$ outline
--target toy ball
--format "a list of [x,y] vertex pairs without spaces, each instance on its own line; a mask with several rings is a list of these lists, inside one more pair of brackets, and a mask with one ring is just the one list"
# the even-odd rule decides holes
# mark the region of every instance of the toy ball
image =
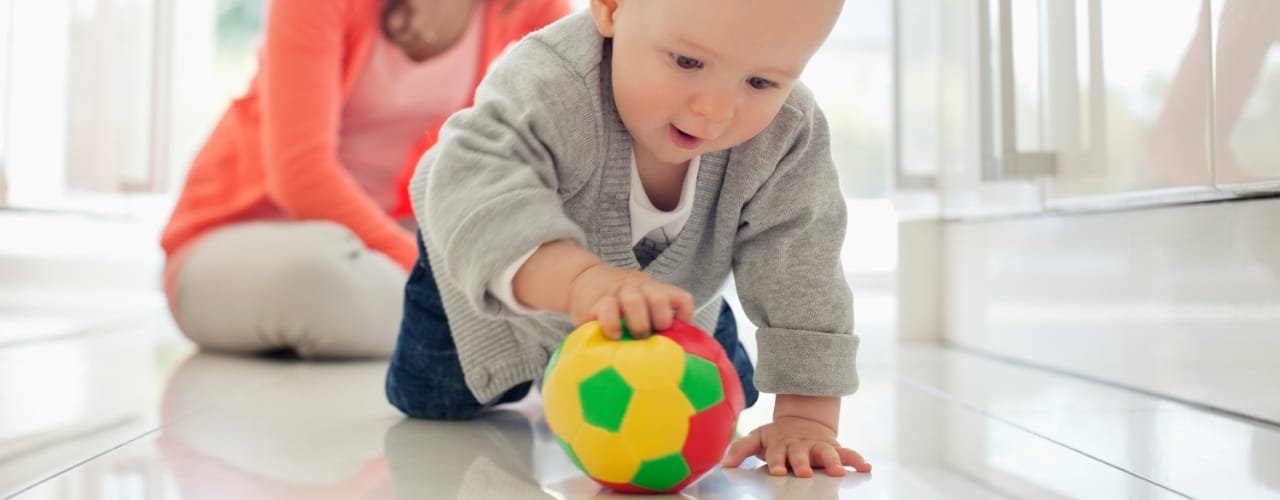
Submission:
[[744,407],[744,395],[735,368],[714,338],[695,327],[677,322],[670,328],[643,339],[632,338],[624,327],[622,340],[608,340],[599,324],[593,321],[580,326],[566,338],[551,357],[542,380],[543,401],[546,420],[557,441],[577,467],[603,486],[625,493],[662,493],[680,491],[719,463],[731,441],[738,415]]

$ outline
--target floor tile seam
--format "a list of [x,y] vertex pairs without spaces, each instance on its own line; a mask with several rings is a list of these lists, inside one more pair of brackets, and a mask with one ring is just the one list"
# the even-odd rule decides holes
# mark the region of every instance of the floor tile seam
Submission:
[[64,474],[80,467],[96,459],[139,440],[158,431],[160,428],[148,430],[140,434],[92,455],[73,464],[52,473],[45,477],[37,479],[31,483],[18,489],[12,493],[0,499],[1,500],[7,500],[12,499]]
[[1170,402],[1185,406],[1187,410],[1199,411],[1229,420],[1238,420],[1280,431],[1280,422],[1216,406],[1117,382],[1073,371],[1030,362],[1011,357],[954,344],[942,344],[943,348],[975,357],[1034,371],[1062,376],[1078,382],[1084,382],[1146,397],[1159,402]]
[[909,387],[968,411],[1005,425],[1034,437],[1041,439],[1081,456],[1178,496],[1189,499],[1194,497],[1109,461],[1098,456],[1036,431],[1030,428],[986,411],[980,407],[930,385],[901,375],[900,380]]
[[[33,445],[21,448],[15,452],[0,456],[0,465],[9,462],[14,462],[36,450],[64,444],[78,439],[90,437],[115,429],[124,427],[139,418],[136,414],[124,415],[78,429],[74,433],[39,441]],[[53,434],[55,431],[45,431],[40,434]]]
[[209,409],[212,405],[203,408],[191,410],[166,422],[162,422],[153,428],[143,431],[137,435],[89,456],[63,468],[31,482],[0,498],[0,500],[11,500],[39,486],[126,446],[130,445],[152,435],[157,434],[169,427],[192,417],[200,410]]

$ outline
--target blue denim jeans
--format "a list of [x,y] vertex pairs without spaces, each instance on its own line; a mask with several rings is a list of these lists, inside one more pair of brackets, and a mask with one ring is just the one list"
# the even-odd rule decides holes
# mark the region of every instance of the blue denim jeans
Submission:
[[[458,355],[420,233],[418,239],[419,258],[408,279],[405,289],[404,312],[396,345],[391,357],[386,383],[386,391],[389,402],[410,417],[430,419],[469,419],[478,416],[491,406],[518,401],[525,397],[531,389],[532,381],[523,382],[509,389],[493,400],[485,402],[477,401],[465,383]],[[737,335],[736,321],[726,301],[722,306],[714,334],[715,340],[726,350],[740,378],[748,408],[758,399],[758,393],[752,381],[754,368]]]

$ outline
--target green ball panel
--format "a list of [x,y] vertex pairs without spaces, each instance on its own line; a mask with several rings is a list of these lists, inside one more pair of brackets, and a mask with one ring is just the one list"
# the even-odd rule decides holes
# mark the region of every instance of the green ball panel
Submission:
[[676,453],[656,459],[642,462],[630,484],[658,491],[665,491],[675,486],[688,477],[690,470],[681,453]]
[[680,383],[680,387],[696,411],[701,411],[723,401],[724,395],[718,368],[715,364],[697,356],[686,354],[685,370]]
[[596,373],[579,384],[579,394],[584,420],[589,424],[611,432],[618,432],[628,407],[633,391],[620,374],[610,366]]

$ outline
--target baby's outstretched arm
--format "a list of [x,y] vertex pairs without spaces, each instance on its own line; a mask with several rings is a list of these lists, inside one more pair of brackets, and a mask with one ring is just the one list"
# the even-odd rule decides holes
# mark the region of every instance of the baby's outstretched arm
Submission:
[[594,254],[570,242],[557,241],[542,245],[525,263],[516,274],[512,285],[516,300],[533,308],[568,313],[575,325],[595,320],[600,322],[607,336],[615,339],[621,336],[620,320],[625,319],[631,334],[643,338],[653,331],[669,328],[673,318],[692,323],[692,295],[678,287],[657,281],[643,272],[618,268],[601,262]]
[[779,476],[787,474],[788,465],[797,477],[811,477],[815,466],[824,468],[829,476],[844,476],[844,466],[851,466],[858,472],[871,472],[871,465],[857,452],[843,446],[836,440],[841,398],[779,394],[776,398],[773,422],[756,429],[748,435],[732,444],[723,463],[725,467],[737,467],[748,457],[754,455],[767,463],[771,475]]

